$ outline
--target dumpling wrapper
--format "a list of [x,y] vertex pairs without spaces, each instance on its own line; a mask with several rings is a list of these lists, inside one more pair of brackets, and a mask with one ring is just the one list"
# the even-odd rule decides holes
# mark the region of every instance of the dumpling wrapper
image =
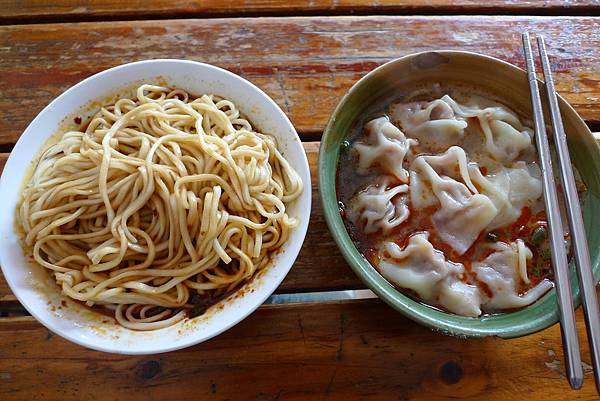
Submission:
[[399,287],[409,289],[415,292],[423,301],[437,304],[454,313],[462,315],[475,317],[480,315],[480,297],[478,287],[460,282],[461,277],[464,273],[464,265],[447,261],[442,252],[435,249],[428,239],[428,233],[419,233],[410,237],[407,245],[403,250],[394,242],[385,242],[379,250],[379,270],[383,277]]
[[461,255],[465,253],[477,239],[495,217],[498,213],[495,206],[486,195],[476,194],[465,198],[440,195],[440,200],[443,206],[432,217],[432,221],[440,238],[454,249]]
[[370,168],[376,165],[384,172],[393,176],[403,183],[408,183],[408,173],[403,166],[404,159],[410,148],[416,141],[406,138],[404,134],[385,117],[381,117],[368,122],[365,126],[366,134],[366,142],[357,142],[353,146],[357,153],[358,157],[358,165],[357,172],[360,174],[366,174]]
[[456,115],[464,119],[473,118],[477,118],[483,135],[485,149],[491,158],[502,163],[508,163],[513,161],[522,153],[526,150],[533,150],[532,140],[533,132],[521,124],[517,115],[500,106],[495,106],[483,108],[460,105],[449,96],[445,95],[441,99],[449,105]]
[[[498,212],[497,208],[487,196],[478,193],[470,178],[465,154],[462,148],[453,146],[440,156],[420,156],[416,158],[410,168],[411,180],[410,187],[411,201],[414,207],[423,207],[435,205],[439,205],[439,209],[432,215],[432,222],[440,238],[460,254],[465,253],[496,216]],[[441,175],[443,173],[454,176]]]
[[410,213],[407,203],[407,198],[400,195],[408,192],[408,185],[400,185],[389,188],[387,184],[388,180],[385,180],[378,184],[368,186],[366,189],[360,192],[351,199],[348,211],[348,217],[354,224],[366,234],[373,234],[380,231],[386,233],[398,226],[408,219]]
[[407,135],[418,140],[420,144],[432,150],[439,151],[443,151],[449,148],[450,146],[459,144],[463,136],[467,124],[464,120],[455,118],[454,110],[442,99],[438,99],[430,102],[396,103],[390,107],[390,113],[392,120],[400,125]]
[[478,287],[456,280],[447,280],[440,288],[438,304],[444,307],[448,310],[462,316],[477,317],[481,314],[481,310],[480,306],[481,302],[481,295]]
[[473,263],[472,272],[476,274],[477,279],[487,285],[493,294],[491,298],[484,299],[483,306],[485,310],[492,311],[524,307],[534,302],[554,286],[550,280],[545,279],[522,295],[518,295],[518,286],[519,280],[528,280],[526,274],[526,262],[532,258],[532,253],[524,244],[516,242],[509,244],[498,242],[491,247],[496,251],[482,261]]
[[517,221],[521,214],[524,207],[532,207],[540,201],[543,191],[539,168],[534,163],[528,166],[523,163],[515,163],[513,168],[505,168],[493,176],[483,176],[480,171],[476,166],[470,165],[469,170],[470,176],[473,182],[477,184],[480,189],[480,193],[486,194],[498,210],[498,214],[487,228],[488,231],[501,227],[507,226]]

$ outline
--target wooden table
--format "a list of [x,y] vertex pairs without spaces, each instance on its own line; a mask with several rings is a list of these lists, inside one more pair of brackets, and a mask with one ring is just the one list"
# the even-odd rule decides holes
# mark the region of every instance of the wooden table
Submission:
[[[80,6],[69,0],[0,0],[0,153],[0,167],[28,122],[51,100],[68,87],[97,72],[122,63],[151,58],[181,58],[207,62],[238,73],[268,92],[291,118],[305,143],[313,177],[313,210],[306,242],[293,269],[277,292],[296,293],[364,288],[340,255],[326,227],[314,181],[320,136],[328,117],[341,96],[358,78],[382,63],[411,52],[434,49],[461,49],[485,53],[522,66],[520,34],[524,29],[545,34],[558,89],[595,131],[600,131],[600,19],[600,1],[488,1],[483,5],[471,0],[376,0],[371,7],[358,0],[316,0],[306,4],[298,0],[208,0],[197,2],[178,0],[100,0]],[[468,340],[436,334],[408,320],[377,299],[271,305],[265,305],[233,329],[201,345],[163,355],[134,357],[106,354],[84,349],[50,333],[23,310],[0,276],[0,400],[240,400],[371,399],[376,400],[453,398],[499,400],[528,398],[550,400],[598,399],[588,364],[583,390],[571,393],[565,380],[558,325],[524,338],[509,340],[492,338]],[[582,317],[578,310],[579,330],[583,346],[583,359],[590,364]]]

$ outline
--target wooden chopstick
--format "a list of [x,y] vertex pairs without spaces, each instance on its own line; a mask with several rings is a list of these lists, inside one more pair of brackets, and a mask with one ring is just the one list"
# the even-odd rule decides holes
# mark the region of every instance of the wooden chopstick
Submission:
[[529,35],[526,31],[522,37],[533,111],[535,135],[542,173],[543,192],[549,227],[552,259],[560,317],[562,340],[568,381],[573,389],[580,389],[583,383],[583,373],[570,284],[569,280],[567,255],[564,240],[562,223],[550,154],[548,139],[546,135],[544,119],[531,45]]
[[591,353],[597,390],[600,394],[600,314],[586,236],[579,200],[565,134],[556,94],[550,66],[543,37],[538,35],[537,40],[544,77],[553,130],[552,129],[555,146],[558,158],[561,180],[566,203],[573,250],[577,269],[578,278],[585,318],[587,335]]

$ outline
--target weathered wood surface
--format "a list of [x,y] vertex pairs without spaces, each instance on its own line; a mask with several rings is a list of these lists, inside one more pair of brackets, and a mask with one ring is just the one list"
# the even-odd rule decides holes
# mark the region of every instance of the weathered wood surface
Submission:
[[[318,142],[303,142],[309,163],[312,181],[312,207],[309,226],[304,244],[292,269],[280,286],[275,292],[279,293],[357,289],[366,288],[352,271],[342,256],[328,230],[324,217],[318,192],[317,175]],[[0,271],[0,310],[3,304],[13,305],[16,300]],[[9,155],[8,153],[0,153],[0,174]]]
[[135,0],[124,2],[117,0],[96,0],[92,2],[84,2],[72,0],[0,0],[0,22],[9,23],[19,22],[36,23],[43,21],[83,20],[116,18],[123,19],[165,18],[211,16],[246,15],[287,15],[349,13],[410,13],[414,14],[427,13],[501,13],[560,14],[575,13],[579,14],[599,12],[600,0],[563,1],[559,0],[531,0],[527,1],[509,0],[492,0],[484,2],[476,0],[379,0],[367,2],[359,0],[318,0],[314,1],[292,0],[206,0],[200,1],[178,0]]
[[[377,300],[329,303],[263,306],[233,329],[201,345],[173,353],[146,357],[127,357],[89,351],[50,333],[31,317],[0,317],[0,401],[37,399],[66,401],[89,399],[260,400],[437,399],[444,398],[504,400],[542,397],[549,400],[597,399],[590,370],[586,364],[586,383],[580,392],[571,392],[565,379],[558,325],[525,338],[507,341],[497,339],[463,340],[434,333],[408,320]],[[455,16],[451,17],[405,17],[257,18],[75,23],[0,27],[0,151],[9,151],[27,124],[45,105],[65,89],[93,73],[122,63],[150,58],[183,58],[208,62],[232,70],[260,86],[281,105],[306,140],[317,140],[332,109],[346,90],[361,76],[384,62],[407,53],[444,48],[478,51],[521,65],[520,32],[525,29],[546,35],[558,89],[589,123],[600,124],[600,19],[584,17],[515,17]],[[0,0],[0,22],[54,20],[105,19],[215,15],[227,8],[227,15],[278,13],[283,1],[219,1],[196,2],[130,1],[123,4],[108,0],[76,8],[67,0],[48,3],[38,0],[25,1],[16,7],[14,0]],[[313,173],[313,210],[307,239],[296,264],[278,291],[287,292],[363,287],[343,260],[326,228],[315,185],[318,143],[304,143]],[[447,0],[376,2],[379,8],[361,9],[357,0],[317,1],[301,6],[295,0],[287,3],[295,13],[357,12],[410,12],[409,3],[421,11],[449,10],[457,4],[466,12],[492,12],[499,0],[494,0],[482,6],[468,0],[453,3]],[[559,12],[555,1],[510,2],[498,12]],[[0,275],[0,316],[19,306]],[[564,12],[595,13],[597,1],[563,3]],[[581,310],[577,313],[584,361],[590,364]],[[0,154],[0,168],[8,155]],[[549,9],[537,8],[543,2]]]
[[262,88],[279,103],[301,133],[314,140],[318,138],[331,112],[341,97],[353,83],[372,69],[389,60],[413,52],[438,49],[461,49],[485,53],[521,65],[522,61],[520,33],[525,29],[545,35],[558,90],[588,122],[600,122],[600,19],[584,17],[525,17],[463,16],[443,17],[424,17],[358,17],[260,18],[107,22],[5,26],[0,28],[0,122],[0,147],[7,150],[37,113],[62,91],[94,73],[119,64],[143,59],[162,58],[181,58],[208,62],[228,69],[245,77]]
[[[318,142],[305,142],[304,145],[310,165],[312,180],[312,208],[308,232],[302,249],[291,271],[277,290],[278,293],[333,290],[363,288],[363,284],[350,269],[337,248],[326,226],[318,193],[316,175],[317,168]],[[15,299],[0,271],[0,311],[4,302],[12,303]],[[0,174],[8,155],[0,153]]]
[[[1,272],[0,273],[0,309],[4,303],[8,301],[14,301],[15,297],[10,290]],[[2,173],[5,164],[9,154],[5,153],[0,153],[0,174]]]
[[[578,392],[570,391],[564,375],[559,329],[556,325],[540,333],[514,340],[504,340],[493,338],[464,340],[434,333],[410,321],[376,299],[338,303],[265,306],[230,330],[203,344],[169,354],[141,357],[128,357],[89,351],[52,334],[29,317],[0,319],[0,397],[3,401],[40,399],[61,401],[97,399],[116,400],[280,400],[428,400],[432,399],[497,400],[536,398],[551,400],[597,400],[590,368],[586,364],[584,388]],[[590,364],[586,342],[582,341],[583,360]],[[583,317],[578,311],[579,332],[584,334]]]

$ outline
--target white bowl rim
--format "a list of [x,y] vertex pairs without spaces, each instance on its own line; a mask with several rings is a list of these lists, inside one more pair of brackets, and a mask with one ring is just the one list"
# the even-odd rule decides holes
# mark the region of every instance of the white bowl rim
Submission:
[[[7,172],[11,157],[17,153],[19,143],[49,110],[76,91],[119,70],[143,67],[150,64],[164,63],[185,64],[218,72],[230,79],[247,86],[277,111],[277,115],[294,135],[302,150],[300,166],[295,166],[304,183],[303,193],[298,206],[303,217],[296,228],[298,239],[282,252],[290,255],[289,262],[280,276],[276,280],[270,281],[268,286],[252,304],[221,328],[206,335],[195,337],[193,333],[174,345],[159,347],[155,349],[132,350],[121,347],[110,347],[94,344],[93,340],[83,341],[77,336],[64,332],[45,314],[40,313],[24,299],[11,279],[10,270],[14,269],[5,263],[6,257],[0,245],[0,266],[9,287],[19,302],[35,319],[52,332],[76,344],[98,351],[118,354],[133,355],[147,355],[163,353],[177,350],[192,346],[208,340],[228,330],[256,311],[279,286],[294,265],[306,236],[311,211],[312,195],[312,189],[309,163],[301,141],[293,125],[288,117],[274,100],[253,83],[242,77],[225,69],[206,63],[190,60],[161,58],[157,59],[142,60],[118,65],[91,75],[66,90],[54,99],[40,111],[22,133],[10,154],[0,178],[0,193],[4,193],[4,177]],[[14,231],[14,226],[9,229]],[[51,136],[47,135],[46,140]]]

